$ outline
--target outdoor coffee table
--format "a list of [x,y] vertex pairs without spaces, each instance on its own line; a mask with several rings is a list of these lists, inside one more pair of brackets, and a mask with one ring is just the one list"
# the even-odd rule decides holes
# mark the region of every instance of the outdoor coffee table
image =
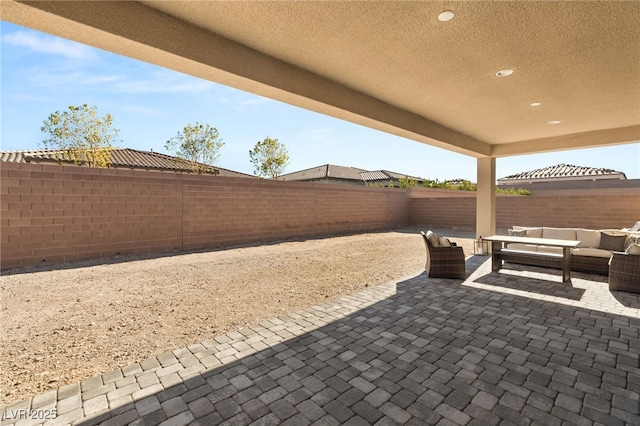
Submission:
[[[483,240],[492,241],[492,271],[499,271],[502,265],[502,261],[534,260],[539,261],[545,264],[561,265],[563,273],[563,282],[570,282],[571,252],[571,248],[577,247],[581,241],[554,239],[496,235],[483,238]],[[532,251],[512,250],[504,246],[510,243],[514,243],[562,247],[562,254]]]

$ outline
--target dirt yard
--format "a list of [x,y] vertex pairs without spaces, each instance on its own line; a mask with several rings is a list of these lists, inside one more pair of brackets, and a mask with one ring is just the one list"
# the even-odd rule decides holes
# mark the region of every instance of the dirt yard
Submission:
[[[31,396],[94,376],[167,351],[201,341],[234,330],[373,286],[419,274],[424,270],[425,249],[417,228],[397,231],[374,233],[255,246],[143,259],[129,258],[117,263],[80,263],[53,270],[29,269],[7,273],[0,277],[1,304],[0,329],[2,337],[0,352],[0,406],[5,406]],[[463,246],[467,256],[473,253],[473,240],[451,236],[451,240]]]

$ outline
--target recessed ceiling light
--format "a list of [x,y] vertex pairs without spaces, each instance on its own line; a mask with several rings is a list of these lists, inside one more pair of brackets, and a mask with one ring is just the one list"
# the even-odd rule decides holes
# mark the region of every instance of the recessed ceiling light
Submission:
[[451,11],[448,10],[443,12],[438,15],[438,20],[442,22],[447,22],[451,20],[455,17],[455,12]]
[[557,120],[551,120],[553,121],[549,121],[547,124],[551,125],[555,125],[561,123],[561,121]]
[[536,107],[541,106],[541,102],[533,102],[530,104],[532,107]]
[[504,69],[496,72],[495,75],[498,77],[505,77],[510,75],[513,74],[514,70],[512,69]]

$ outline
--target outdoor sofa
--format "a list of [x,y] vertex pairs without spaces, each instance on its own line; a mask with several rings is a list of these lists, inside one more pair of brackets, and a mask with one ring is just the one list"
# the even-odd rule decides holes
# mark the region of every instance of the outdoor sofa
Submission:
[[[621,253],[639,250],[635,247],[640,247],[640,233],[613,229],[597,230],[575,228],[533,227],[514,226],[508,231],[509,235],[522,236],[526,237],[571,240],[580,240],[580,245],[571,251],[571,270],[604,275],[609,275],[610,261],[614,252]],[[504,260],[509,262],[549,267],[555,265],[545,261],[545,256],[538,257],[530,255],[535,252],[546,253],[562,253],[562,248],[540,245],[511,243],[506,247],[515,253],[513,257]],[[528,256],[517,256],[518,251],[526,252]],[[633,256],[631,262],[640,261],[640,257]]]

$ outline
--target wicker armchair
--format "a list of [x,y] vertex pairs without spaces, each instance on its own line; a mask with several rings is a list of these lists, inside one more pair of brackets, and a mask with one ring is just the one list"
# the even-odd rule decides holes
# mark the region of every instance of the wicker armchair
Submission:
[[425,269],[429,277],[448,278],[454,278],[465,279],[466,275],[466,266],[463,248],[455,246],[449,247],[437,247],[431,244],[424,231],[421,232],[426,248],[426,264]]
[[617,290],[635,293],[640,293],[640,256],[619,252],[613,252],[609,267],[609,290]]

